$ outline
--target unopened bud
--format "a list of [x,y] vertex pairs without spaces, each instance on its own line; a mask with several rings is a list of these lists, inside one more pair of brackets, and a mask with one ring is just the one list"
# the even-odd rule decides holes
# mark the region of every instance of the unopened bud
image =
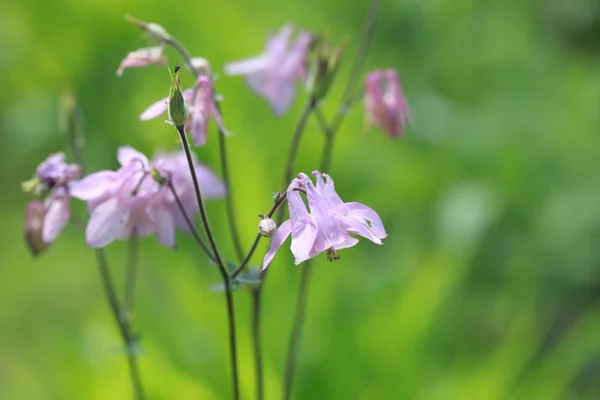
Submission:
[[307,90],[313,99],[320,100],[324,98],[332,84],[337,73],[342,52],[341,45],[332,49],[329,42],[321,38],[317,45],[316,52],[316,56],[307,80]]
[[25,240],[32,255],[36,256],[43,252],[48,246],[44,241],[42,236],[43,228],[43,223],[46,211],[44,204],[39,202],[29,202],[27,207],[25,225],[24,230]]
[[126,19],[133,24],[146,31],[148,35],[151,39],[161,43],[165,41],[170,39],[170,35],[168,33],[165,28],[155,23],[150,22],[150,23],[142,21],[130,15],[126,15]]
[[205,75],[210,76],[211,74],[210,64],[208,60],[204,58],[200,57],[195,57],[190,60],[190,64],[186,66],[188,69],[192,69],[192,73],[200,75]]
[[181,90],[180,77],[180,66],[176,64],[174,71],[175,75],[174,77],[169,68],[169,72],[171,77],[171,86],[168,103],[168,109],[169,121],[178,129],[184,126],[187,121],[189,115],[188,108]]
[[272,237],[275,233],[277,229],[277,225],[276,225],[275,221],[274,221],[266,216],[260,216],[263,218],[260,222],[258,226],[259,234],[265,237]]
[[161,174],[156,168],[152,168],[150,172],[151,175],[154,181],[158,183],[159,185],[163,185],[167,183],[167,178],[166,178],[163,176]]

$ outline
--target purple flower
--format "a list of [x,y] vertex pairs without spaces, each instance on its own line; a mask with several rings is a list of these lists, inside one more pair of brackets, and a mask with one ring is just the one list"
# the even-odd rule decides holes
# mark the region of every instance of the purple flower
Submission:
[[29,203],[26,216],[25,231],[27,241],[34,255],[39,254],[48,245],[55,240],[58,235],[68,222],[70,218],[70,212],[69,193],[71,180],[80,177],[80,167],[74,164],[66,164],[64,153],[57,153],[50,156],[37,167],[35,178],[23,184],[23,188],[37,196],[45,198],[43,202],[35,201]]
[[122,60],[116,73],[120,77],[123,73],[125,69],[135,67],[145,67],[150,65],[163,66],[167,63],[167,58],[163,53],[164,49],[164,45],[154,46],[155,47],[142,48],[128,53],[126,57]]
[[[295,265],[311,258],[322,252],[326,252],[328,260],[339,259],[338,250],[353,246],[358,243],[358,239],[354,238],[350,234],[362,236],[377,244],[382,244],[381,240],[387,236],[381,220],[376,212],[363,204],[354,202],[344,203],[335,191],[333,180],[326,174],[322,174],[318,171],[313,171],[317,183],[315,186],[306,174],[301,174],[288,186],[287,195],[290,219],[282,223],[272,238],[269,250],[263,260],[263,270],[267,267],[285,240],[291,233],[291,250],[295,257]],[[299,193],[305,193],[310,211],[306,207]]]
[[[120,147],[117,157],[121,166],[117,171],[101,171],[90,175],[71,185],[71,196],[87,201],[90,214],[90,219],[86,228],[86,240],[91,247],[103,247],[118,239],[129,239],[132,235],[147,236],[157,233],[158,242],[168,247],[175,247],[175,226],[185,227],[185,221],[169,188],[153,179],[151,171],[156,170],[158,174],[170,180],[190,219],[197,210],[196,200],[193,194],[193,184],[183,152],[158,156],[151,162],[142,154],[130,147]],[[208,199],[224,195],[224,187],[220,180],[206,167],[196,163],[196,169],[200,186]]]
[[294,28],[288,24],[281,28],[277,35],[269,38],[266,48],[263,54],[252,58],[230,63],[224,66],[224,72],[228,75],[246,75],[249,86],[258,94],[267,99],[271,107],[276,114],[281,114],[290,106],[295,94],[295,80],[307,78],[307,53],[313,41],[313,37],[309,32],[303,31],[299,33],[293,46],[289,42]]
[[[229,134],[224,125],[221,116],[214,103],[213,98],[213,86],[210,78],[204,75],[200,75],[197,79],[194,88],[190,88],[183,91],[183,96],[185,101],[189,107],[189,118],[185,126],[185,131],[191,134],[193,142],[197,146],[201,146],[205,144],[207,140],[208,124],[211,116],[215,121],[222,133]],[[167,111],[168,96],[150,105],[140,116],[140,120],[147,120],[155,118],[161,115]]]
[[385,70],[373,71],[367,75],[365,85],[365,94],[364,101],[367,126],[378,125],[383,128],[390,137],[396,138],[401,136],[408,122],[409,118],[407,102],[403,95],[396,71],[392,69]]

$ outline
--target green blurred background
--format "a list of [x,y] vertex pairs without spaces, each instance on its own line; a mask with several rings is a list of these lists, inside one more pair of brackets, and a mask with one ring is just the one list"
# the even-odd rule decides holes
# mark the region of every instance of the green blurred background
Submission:
[[[316,259],[295,392],[296,399],[600,399],[600,249],[600,174],[596,163],[600,154],[600,3],[594,0],[474,1],[400,0],[383,2],[367,68],[397,67],[411,107],[413,127],[401,140],[392,141],[380,132],[365,134],[361,105],[356,106],[343,124],[336,146],[331,174],[343,199],[368,204],[379,212],[390,234],[381,248],[367,241],[343,252],[338,264]],[[65,149],[65,137],[58,134],[59,97],[65,86],[76,89],[86,119],[86,156],[90,171],[116,167],[115,148],[127,143],[151,155],[157,148],[177,148],[176,134],[159,119],[142,123],[136,118],[147,105],[168,93],[169,77],[163,68],[131,69],[118,79],[114,71],[127,52],[149,44],[124,18],[125,13],[162,24],[197,56],[207,57],[216,71],[226,62],[260,53],[267,34],[286,22],[350,41],[340,79],[323,107],[328,116],[334,113],[360,33],[368,3],[357,0],[217,2],[27,0],[0,4],[0,174],[3,184],[0,239],[0,399],[131,399],[128,373],[117,330],[104,298],[92,251],[86,247],[82,233],[70,225],[40,259],[31,258],[21,238],[27,196],[18,189],[48,153]],[[223,295],[209,289],[220,277],[190,239],[181,234],[177,252],[158,246],[154,237],[143,240],[134,325],[142,337],[141,373],[150,399],[229,398],[230,385]],[[278,186],[289,139],[306,98],[302,93],[284,117],[275,118],[264,101],[254,96],[240,77],[221,77],[218,82],[227,127],[235,134],[229,140],[235,200],[244,246],[249,246],[261,212],[267,212]],[[280,398],[284,357],[302,266],[293,266],[291,257],[281,252],[272,264],[265,294],[264,329],[266,398]],[[250,340],[250,296],[236,291],[242,398],[254,397],[254,378]],[[295,171],[311,172],[318,164],[323,140],[315,121],[309,123]],[[220,246],[232,256],[222,201],[210,203],[209,210]],[[121,242],[107,247],[112,272],[122,282],[127,246]],[[218,150],[213,125],[208,145],[198,150],[199,158],[218,170]],[[181,60],[169,49],[170,63]],[[265,253],[263,242],[254,262]]]

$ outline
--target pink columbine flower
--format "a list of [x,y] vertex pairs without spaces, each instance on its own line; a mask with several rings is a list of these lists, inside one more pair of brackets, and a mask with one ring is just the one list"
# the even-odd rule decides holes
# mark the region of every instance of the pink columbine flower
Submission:
[[[87,201],[90,214],[90,219],[86,228],[86,240],[91,247],[101,248],[118,239],[129,239],[132,235],[141,236],[148,236],[156,233],[159,243],[169,247],[175,247],[175,226],[185,227],[185,221],[168,186],[159,184],[152,176],[153,169],[171,181],[189,217],[193,219],[193,214],[198,211],[193,194],[193,184],[183,152],[160,155],[151,161],[131,147],[120,147],[117,157],[121,166],[117,171],[101,171],[90,175],[71,185],[71,196]],[[210,169],[196,162],[196,171],[201,189],[207,198],[223,197],[225,189],[222,183]]]
[[[194,88],[190,88],[183,91],[184,100],[189,105],[189,119],[185,126],[185,132],[190,133],[195,146],[203,146],[207,141],[208,124],[211,117],[214,119],[220,130],[225,134],[230,134],[226,129],[224,125],[220,114],[213,100],[213,87],[212,82],[208,76],[200,75],[197,79]],[[144,121],[152,119],[164,114],[167,110],[168,97],[157,101],[151,105],[141,114],[140,119]]]
[[167,59],[163,53],[164,51],[164,44],[162,44],[157,46],[139,49],[128,53],[126,57],[122,60],[116,73],[120,77],[123,73],[125,69],[135,67],[145,67],[151,65],[162,66],[166,65]]
[[80,167],[74,164],[66,164],[64,153],[57,153],[50,156],[38,166],[35,177],[30,181],[23,184],[24,188],[39,197],[44,197],[44,202],[34,201],[30,202],[27,209],[25,228],[26,239],[34,255],[38,254],[48,245],[55,240],[58,235],[68,222],[70,218],[70,210],[69,195],[71,180],[78,178],[80,174]]
[[400,86],[398,76],[396,71],[392,69],[373,71],[367,75],[365,85],[365,94],[364,101],[367,126],[378,125],[383,128],[390,137],[396,138],[401,136],[409,120],[409,116],[407,103]]
[[267,99],[271,107],[276,114],[281,114],[290,106],[295,94],[295,84],[297,80],[305,79],[307,74],[307,53],[313,41],[313,35],[305,31],[299,33],[294,44],[289,43],[294,28],[288,24],[281,28],[277,35],[269,38],[264,53],[252,58],[230,63],[224,66],[224,72],[228,75],[246,75],[249,86],[258,94]]
[[[269,250],[263,260],[263,270],[267,267],[280,247],[291,233],[291,250],[295,257],[295,265],[307,260],[325,251],[329,261],[340,258],[337,251],[358,244],[358,240],[350,234],[362,236],[377,244],[382,244],[381,240],[387,236],[381,220],[377,213],[369,207],[357,202],[344,203],[335,191],[334,182],[327,174],[322,174],[318,171],[313,171],[317,183],[315,186],[306,174],[301,174],[288,186],[287,195],[290,219],[282,223],[272,238]],[[310,211],[306,207],[301,197],[301,193],[305,193]]]

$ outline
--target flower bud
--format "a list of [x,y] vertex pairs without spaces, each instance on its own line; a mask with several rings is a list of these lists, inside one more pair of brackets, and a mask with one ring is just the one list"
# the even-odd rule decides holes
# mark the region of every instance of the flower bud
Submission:
[[211,74],[210,64],[208,60],[202,57],[195,57],[190,60],[190,65],[186,66],[188,70],[193,69],[193,70],[189,71],[194,74],[197,74],[210,76]]
[[25,226],[24,228],[25,240],[33,256],[36,256],[43,252],[48,246],[48,244],[44,242],[42,233],[43,231],[43,223],[46,212],[46,208],[43,203],[33,201],[29,203],[27,207]]
[[307,80],[307,89],[311,97],[317,100],[323,99],[331,86],[337,73],[342,52],[342,48],[339,46],[332,49],[328,41],[320,39],[317,45],[317,53]]
[[260,235],[264,236],[265,237],[272,237],[276,231],[277,227],[276,222],[266,216],[262,216],[263,219],[259,222],[258,228]]
[[169,120],[177,129],[183,129],[183,127],[187,121],[189,115],[188,108],[181,90],[180,79],[180,66],[176,65],[174,71],[175,75],[174,77],[169,68],[169,72],[171,77],[171,87],[168,102],[168,110]]
[[168,33],[165,28],[155,23],[150,22],[150,23],[142,21],[130,15],[126,15],[126,19],[131,23],[146,31],[146,32],[151,39],[161,43],[165,41],[170,39],[170,35]]

